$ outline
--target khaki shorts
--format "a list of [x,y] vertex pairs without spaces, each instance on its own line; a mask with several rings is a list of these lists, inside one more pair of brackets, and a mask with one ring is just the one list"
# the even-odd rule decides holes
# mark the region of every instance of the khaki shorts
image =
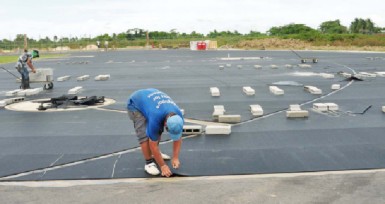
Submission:
[[148,140],[148,138],[146,134],[146,129],[147,123],[145,117],[138,111],[132,111],[128,110],[128,113],[129,117],[133,122],[137,137],[140,144]]

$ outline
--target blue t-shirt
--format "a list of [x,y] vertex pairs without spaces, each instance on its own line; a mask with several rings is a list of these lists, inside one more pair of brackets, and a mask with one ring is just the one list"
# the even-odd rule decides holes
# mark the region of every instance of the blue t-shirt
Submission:
[[150,88],[136,91],[132,93],[127,102],[127,109],[131,111],[140,111],[146,119],[147,123],[146,134],[152,141],[156,141],[159,137],[163,131],[164,125],[164,120],[167,115],[172,112],[178,115],[183,119],[182,113],[179,108],[171,98],[166,94],[156,89]]

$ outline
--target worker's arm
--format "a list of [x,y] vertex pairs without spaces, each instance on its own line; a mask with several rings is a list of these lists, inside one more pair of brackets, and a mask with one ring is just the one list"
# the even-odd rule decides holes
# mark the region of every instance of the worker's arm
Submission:
[[155,160],[159,167],[160,167],[161,171],[161,175],[166,177],[170,177],[172,174],[171,170],[165,162],[161,155],[158,145],[158,141],[152,141],[150,138],[149,141],[149,145],[151,152],[152,153]]
[[29,66],[33,73],[36,73],[36,71],[32,63],[32,62],[31,58],[28,58],[27,61],[27,65]]
[[174,169],[180,168],[178,167],[180,166],[179,155],[182,143],[182,139],[180,139],[178,140],[173,142],[173,152],[172,165]]

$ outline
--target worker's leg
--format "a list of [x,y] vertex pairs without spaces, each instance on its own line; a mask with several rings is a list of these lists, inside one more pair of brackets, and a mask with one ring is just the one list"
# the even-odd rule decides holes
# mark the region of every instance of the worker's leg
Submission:
[[137,137],[140,144],[143,155],[146,161],[152,159],[151,152],[149,145],[148,137],[146,135],[146,120],[144,116],[138,111],[133,111],[135,112],[129,111],[128,110],[128,114],[130,118],[133,122]]
[[21,71],[21,73],[20,71],[22,77],[21,88],[24,89],[28,89],[30,88],[29,81],[29,72],[26,66],[22,66]]

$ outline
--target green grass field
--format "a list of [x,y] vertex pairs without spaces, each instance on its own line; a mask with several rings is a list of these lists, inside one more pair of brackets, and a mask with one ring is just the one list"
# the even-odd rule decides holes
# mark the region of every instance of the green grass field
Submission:
[[[20,55],[8,55],[4,56],[0,55],[0,64],[16,62],[19,56]],[[43,54],[45,55],[40,57],[37,59],[52,58],[61,58],[69,55],[65,54]]]

